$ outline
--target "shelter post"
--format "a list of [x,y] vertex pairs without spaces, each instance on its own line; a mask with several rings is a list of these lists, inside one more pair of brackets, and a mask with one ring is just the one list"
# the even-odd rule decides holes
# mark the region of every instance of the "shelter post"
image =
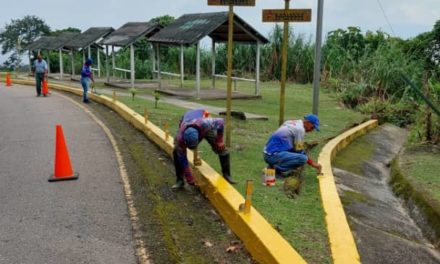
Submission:
[[101,77],[101,73],[100,60],[100,51],[98,46],[97,48],[97,63],[98,77]]
[[161,80],[161,74],[160,57],[160,46],[159,42],[156,46],[157,58],[157,73],[158,87],[160,91],[162,89]]
[[73,48],[70,53],[71,61],[71,78],[73,78],[75,74],[75,68],[74,57],[74,53]]
[[106,61],[106,78],[108,84],[110,81],[109,65],[109,54],[108,45],[105,45],[106,49],[106,58],[105,63]]
[[154,77],[156,69],[156,62],[155,53],[155,49],[153,44],[151,44],[151,51],[150,55],[152,64],[152,77],[154,80]]
[[212,72],[212,88],[215,89],[215,82],[216,62],[216,52],[215,41],[216,40],[212,39],[212,50],[211,54]]
[[91,58],[91,47],[89,44],[88,49],[88,58]]
[[131,88],[134,88],[135,73],[135,69],[134,52],[134,46],[132,43],[130,46],[130,66],[131,82]]
[[114,45],[112,45],[112,75],[114,78],[115,74],[115,56]]
[[196,80],[196,90],[197,88],[196,94],[196,98],[199,99],[200,99],[200,40],[196,45]]
[[63,66],[63,61],[62,50],[60,47],[59,52],[59,57],[60,73],[60,80],[64,79],[63,78],[64,71]]
[[50,66],[50,52],[51,51],[47,50],[47,61],[48,73],[50,74],[51,73]]
[[180,50],[180,75],[181,81],[180,79],[181,84],[181,88],[183,88],[184,80],[184,47],[185,46],[181,45]]
[[257,97],[260,93],[260,61],[261,51],[260,53],[261,46],[261,42],[259,41],[257,41],[257,45],[256,60],[256,72],[255,89],[255,95],[257,95]]

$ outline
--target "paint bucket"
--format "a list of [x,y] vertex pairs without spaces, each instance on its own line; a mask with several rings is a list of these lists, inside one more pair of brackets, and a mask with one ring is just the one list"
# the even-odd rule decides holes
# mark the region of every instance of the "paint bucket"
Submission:
[[275,173],[275,169],[265,168],[263,171],[262,175],[263,185],[270,186],[274,186],[276,181]]

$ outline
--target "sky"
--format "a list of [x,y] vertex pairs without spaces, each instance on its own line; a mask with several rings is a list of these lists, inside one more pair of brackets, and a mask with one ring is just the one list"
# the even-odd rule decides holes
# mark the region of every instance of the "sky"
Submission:
[[[146,21],[158,16],[169,15],[176,17],[189,13],[226,11],[228,7],[208,6],[206,0],[130,0],[126,1],[108,0],[78,0],[74,1],[54,0],[21,0],[19,1],[8,1],[2,4],[0,20],[0,30],[4,29],[5,25],[10,23],[12,19],[19,19],[27,15],[34,15],[41,18],[54,30],[72,27],[78,28],[84,31],[91,27],[106,27],[110,26],[116,29],[127,22]],[[421,33],[432,30],[433,26],[437,20],[440,20],[440,0],[324,0],[323,28],[324,38],[329,31],[350,26],[359,27],[363,32],[381,30],[394,36],[406,39],[414,37]],[[270,23],[263,23],[261,17],[262,9],[279,9],[284,8],[284,0],[256,0],[256,7],[235,7],[234,11],[242,18],[263,34],[267,36],[274,24]],[[317,0],[291,0],[289,8],[312,9],[312,22],[292,23],[295,34],[302,34],[313,39],[316,31]],[[4,55],[0,55],[0,64],[6,59]]]

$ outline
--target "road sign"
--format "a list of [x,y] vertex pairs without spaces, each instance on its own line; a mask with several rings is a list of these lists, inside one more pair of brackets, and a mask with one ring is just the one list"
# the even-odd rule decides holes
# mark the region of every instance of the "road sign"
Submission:
[[265,9],[267,10],[263,10],[263,22],[310,22],[311,20],[311,9]]
[[221,6],[227,6],[231,3],[235,6],[255,6],[255,0],[208,0],[208,5]]

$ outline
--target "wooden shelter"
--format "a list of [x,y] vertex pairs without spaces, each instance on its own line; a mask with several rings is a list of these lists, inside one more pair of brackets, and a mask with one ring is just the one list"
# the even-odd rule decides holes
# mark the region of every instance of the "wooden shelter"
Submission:
[[[159,86],[160,88],[160,82],[161,74],[167,74],[179,76],[181,80],[181,86],[183,86],[184,74],[184,61],[183,54],[184,48],[192,45],[196,45],[197,54],[196,63],[196,97],[200,98],[200,42],[204,37],[209,36],[212,40],[212,85],[215,89],[215,78],[224,78],[227,76],[216,74],[215,69],[215,65],[216,43],[226,43],[228,39],[228,20],[229,22],[228,12],[216,12],[214,13],[208,13],[186,14],[180,17],[153,36],[148,39],[150,42],[155,43],[156,53],[158,54],[161,45],[171,45],[180,46],[180,74],[165,73],[160,71],[160,58],[157,54],[157,70]],[[255,80],[236,77],[233,77],[234,80],[242,80],[255,82],[255,94],[259,96],[260,62],[260,46],[269,42],[266,38],[252,27],[236,14],[234,14],[234,27],[233,38],[234,42],[247,43],[257,45],[256,68],[256,76]]]
[[[99,43],[106,46],[106,55],[108,59],[108,47],[111,46],[112,48],[112,73],[116,70],[124,72],[130,72],[131,78],[131,87],[134,87],[135,73],[134,50],[134,46],[135,42],[142,38],[148,38],[152,36],[158,32],[162,27],[158,23],[154,22],[128,22],[118,29],[110,34],[104,39]],[[114,48],[115,46],[120,47],[125,47],[130,46],[130,70],[115,67],[115,55]],[[106,66],[107,70],[107,82],[110,82],[110,74],[108,62]]]
[[[74,50],[82,50],[83,58],[83,64],[85,61],[85,51],[87,48],[88,54],[89,59],[92,57],[91,50],[92,47],[96,48],[97,68],[91,68],[98,72],[98,77],[102,76],[101,75],[100,60],[100,49],[102,49],[97,43],[114,31],[113,27],[92,27],[81,33],[78,37],[71,39],[67,44],[66,42],[66,47],[71,50],[70,55],[71,55],[72,71],[71,73],[73,78],[75,73],[74,70]],[[60,57],[61,59],[61,52]],[[62,73],[61,76],[62,79]]]

